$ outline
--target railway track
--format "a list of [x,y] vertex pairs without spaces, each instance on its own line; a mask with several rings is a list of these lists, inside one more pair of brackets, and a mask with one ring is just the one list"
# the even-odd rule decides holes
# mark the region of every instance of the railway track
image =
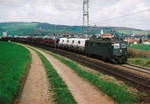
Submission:
[[126,64],[122,65],[123,67],[128,68],[132,70],[139,71],[137,72],[142,72],[142,73],[150,75],[150,68],[142,67],[137,65],[129,64]]
[[117,67],[115,67],[115,65],[103,62],[96,59],[86,57],[86,56],[71,52],[66,51],[64,50],[52,48],[44,46],[38,45],[34,45],[34,46],[42,48],[50,51],[60,55],[64,56],[81,64],[96,70],[105,74],[111,75],[118,79],[123,81],[127,84],[136,88],[139,90],[143,91],[148,92],[150,91],[150,79],[145,78],[141,76],[135,75],[137,74],[132,73],[122,70]]

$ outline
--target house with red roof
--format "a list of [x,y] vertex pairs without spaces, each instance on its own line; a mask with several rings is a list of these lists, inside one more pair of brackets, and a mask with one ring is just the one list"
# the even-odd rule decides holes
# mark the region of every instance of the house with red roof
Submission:
[[114,36],[112,34],[108,33],[103,33],[105,34],[101,34],[101,38],[112,38]]
[[138,44],[138,40],[137,40],[133,38],[125,38],[125,40],[123,41],[125,41],[129,44]]

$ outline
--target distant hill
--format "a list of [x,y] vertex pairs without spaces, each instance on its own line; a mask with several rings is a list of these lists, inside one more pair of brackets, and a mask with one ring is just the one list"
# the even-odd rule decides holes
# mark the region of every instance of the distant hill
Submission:
[[[57,33],[83,33],[82,30],[82,26],[74,26],[58,25],[50,24],[46,23],[34,22],[2,22],[4,23],[0,23],[0,35],[2,35],[2,32],[7,31],[8,33],[8,35],[13,35],[11,36],[18,35],[29,35],[33,36],[41,35],[45,36],[43,35],[50,35],[56,32]],[[88,28],[86,28],[88,32],[86,33],[85,31],[84,35],[85,34],[89,33],[87,34],[91,35],[100,33],[100,30],[103,29],[105,33],[109,33],[122,34],[132,34],[134,33],[138,35],[145,35],[150,34],[150,31],[145,31],[138,29],[131,28],[119,27],[97,27],[91,26]]]
[[143,35],[147,35],[150,34],[150,31],[146,31],[139,29],[130,28],[122,27],[117,27],[113,30],[115,30],[120,33],[129,34]]

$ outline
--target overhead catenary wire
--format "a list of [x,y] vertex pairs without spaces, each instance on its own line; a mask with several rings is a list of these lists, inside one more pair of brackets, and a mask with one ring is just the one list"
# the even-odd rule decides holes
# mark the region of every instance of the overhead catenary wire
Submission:
[[[119,16],[106,19],[102,19],[100,23],[102,27],[103,26],[108,26],[106,27],[111,26],[113,25],[111,24],[115,24],[116,26],[114,27],[118,26],[121,27],[119,26],[124,27],[124,26],[127,27],[133,27],[137,28],[134,26],[129,26],[132,25],[139,25],[137,24],[141,25],[137,27],[140,28],[142,26],[144,25],[142,24],[149,24],[150,22],[149,18],[150,20],[150,18],[146,17],[144,17],[144,14],[142,17],[142,13],[143,13],[147,12],[145,11],[150,12],[150,9],[146,9],[141,11],[136,12],[123,15]],[[137,18],[135,18],[135,15],[137,15]],[[143,26],[142,28],[144,29]],[[149,16],[149,13],[148,14]],[[131,17],[132,16],[134,17]]]
[[106,19],[102,19],[101,21],[107,21],[117,19],[126,17],[134,15],[148,11],[150,11],[150,9],[146,9],[144,10],[132,13],[119,16]]

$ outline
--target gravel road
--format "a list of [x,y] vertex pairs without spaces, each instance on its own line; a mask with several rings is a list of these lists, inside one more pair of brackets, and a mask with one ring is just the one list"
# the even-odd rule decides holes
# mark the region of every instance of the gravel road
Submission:
[[77,75],[74,71],[67,66],[65,65],[61,62],[50,55],[42,51],[38,50],[39,51],[46,57],[56,70],[60,76],[66,84],[69,89],[77,102],[79,103],[77,104],[118,104],[115,102],[109,97],[105,94],[101,92],[94,86],[89,83],[88,82],[87,80],[83,79]]
[[48,92],[48,84],[49,86],[45,70],[43,65],[40,59],[40,58],[33,50],[29,49],[30,52],[32,56],[31,64],[31,68],[30,68],[28,76],[26,81],[25,84],[19,104],[54,104],[52,100],[52,97],[48,96],[50,95]]

